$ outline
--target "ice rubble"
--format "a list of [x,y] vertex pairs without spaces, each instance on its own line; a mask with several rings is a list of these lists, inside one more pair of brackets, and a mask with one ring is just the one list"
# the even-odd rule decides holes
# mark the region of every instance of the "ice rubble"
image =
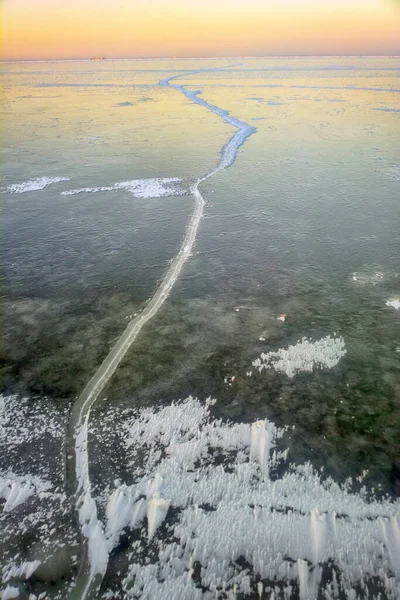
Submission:
[[345,344],[342,337],[331,337],[329,335],[315,342],[310,341],[304,336],[301,341],[294,345],[290,345],[287,349],[280,349],[275,352],[261,353],[260,357],[253,361],[253,366],[259,370],[274,368],[277,371],[286,373],[290,378],[294,377],[296,373],[303,371],[310,372],[317,368],[331,368],[336,365],[346,353]]
[[120,190],[125,189],[137,198],[153,198],[177,195],[181,195],[186,192],[178,185],[182,180],[178,178],[157,178],[153,179],[140,179],[117,183],[111,186],[95,187],[91,188],[89,187],[64,191],[60,195],[74,195],[82,193],[94,193],[108,191]]
[[400,307],[400,298],[393,298],[395,299],[391,299],[386,302],[386,306],[392,307],[399,311]]
[[106,509],[105,534],[109,551],[117,545],[122,531],[127,527],[141,532],[131,548],[129,570],[123,581],[124,597],[156,600],[168,597],[194,599],[233,597],[238,593],[261,592],[273,583],[279,587],[282,597],[289,599],[296,586],[300,598],[312,600],[318,596],[323,570],[329,564],[334,565],[331,578],[324,579],[324,594],[327,599],[337,597],[339,588],[350,598],[357,598],[356,589],[360,586],[366,591],[370,578],[378,578],[388,598],[395,600],[400,584],[400,542],[399,501],[368,499],[366,493],[351,493],[349,486],[340,486],[330,479],[324,479],[308,463],[297,467],[285,464],[288,451],[278,450],[276,443],[284,432],[267,421],[234,424],[212,419],[209,407],[190,397],[183,402],[159,409],[145,409],[126,421],[123,428],[135,481],[133,485],[118,485],[110,495]]
[[33,191],[39,191],[52,184],[61,182],[62,181],[69,181],[69,177],[38,177],[30,180],[8,186],[2,193],[8,192],[14,194],[18,194]]

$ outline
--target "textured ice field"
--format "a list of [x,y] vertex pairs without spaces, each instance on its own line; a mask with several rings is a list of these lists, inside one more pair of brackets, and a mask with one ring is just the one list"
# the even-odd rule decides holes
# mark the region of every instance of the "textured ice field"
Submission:
[[[290,462],[290,451],[280,441],[284,432],[269,422],[237,423],[215,419],[212,414],[215,401],[200,402],[192,397],[169,406],[118,413],[112,408],[103,414],[102,422],[93,421],[91,427],[110,453],[109,436],[117,436],[118,460],[125,463],[131,482],[104,480],[95,502],[89,498],[82,510],[90,512],[91,519],[86,522],[93,540],[89,552],[92,568],[99,569],[109,553],[125,555],[120,584],[110,582],[99,596],[103,598],[211,598],[253,593],[266,597],[314,599],[320,594],[327,598],[384,598],[397,599],[400,582],[400,557],[399,501],[377,500],[362,487],[363,474],[355,481],[339,485],[307,464],[295,466]],[[3,592],[8,589],[22,590],[24,581],[37,573],[36,588],[46,579],[46,567],[57,548],[69,547],[69,555],[64,560],[73,564],[72,535],[59,527],[68,514],[68,500],[54,485],[37,477],[27,465],[24,475],[1,473],[0,494],[8,500],[1,518],[3,530]],[[18,432],[24,426],[24,440],[32,443],[39,432],[36,425],[45,417],[44,406],[31,408],[31,420],[27,423],[12,397],[2,398],[1,418],[3,435],[8,433],[11,422]],[[13,542],[25,529],[35,543],[17,551]],[[59,425],[55,416],[47,420],[51,427],[42,437],[49,440],[58,435]],[[64,598],[67,583],[50,597]],[[46,455],[41,453],[42,465],[46,466]],[[83,489],[91,483],[82,480]],[[24,399],[22,407],[30,403]],[[31,599],[40,597],[33,593]]]

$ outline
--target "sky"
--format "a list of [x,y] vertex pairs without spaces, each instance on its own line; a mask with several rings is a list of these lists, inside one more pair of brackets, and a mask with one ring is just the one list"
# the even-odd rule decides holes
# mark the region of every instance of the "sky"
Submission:
[[400,0],[0,0],[2,28],[1,58],[6,60],[29,59],[85,58],[95,56],[110,58],[125,57],[157,57],[323,55],[400,55]]

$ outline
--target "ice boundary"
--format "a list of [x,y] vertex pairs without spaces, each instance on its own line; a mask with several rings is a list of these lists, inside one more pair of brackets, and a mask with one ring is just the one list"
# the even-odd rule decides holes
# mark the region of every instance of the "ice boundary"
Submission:
[[[195,206],[181,246],[155,293],[140,314],[130,322],[94,375],[75,402],[72,409],[69,423],[68,440],[69,449],[66,467],[66,480],[67,488],[76,498],[76,506],[81,530],[81,557],[78,575],[69,597],[72,600],[95,597],[103,579],[108,563],[108,549],[103,526],[97,515],[96,503],[92,496],[89,472],[88,441],[87,434],[91,408],[145,324],[154,317],[167,298],[193,248],[198,228],[205,204],[199,185],[220,171],[229,167],[234,163],[240,146],[255,132],[256,128],[232,116],[226,111],[198,97],[199,92],[187,90],[184,86],[177,84],[169,84],[171,80],[199,72],[198,70],[186,72],[160,81],[158,85],[167,86],[183,94],[191,101],[202,106],[217,115],[238,130],[222,148],[220,161],[215,168],[197,179],[190,189],[194,198]],[[201,72],[227,69],[231,65],[215,69],[202,69]]]

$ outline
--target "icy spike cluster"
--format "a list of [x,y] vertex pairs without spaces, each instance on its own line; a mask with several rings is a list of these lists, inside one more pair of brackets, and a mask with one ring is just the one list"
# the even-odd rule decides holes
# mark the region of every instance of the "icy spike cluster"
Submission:
[[122,531],[127,529],[136,532],[130,547],[128,571],[123,579],[123,598],[158,600],[169,598],[198,599],[233,598],[240,594],[269,598],[274,590],[276,598],[313,600],[318,597],[334,598],[345,597],[357,599],[359,588],[364,589],[364,598],[371,598],[369,585],[373,580],[385,594],[380,597],[395,600],[400,586],[400,543],[399,502],[368,500],[364,494],[353,494],[330,479],[323,481],[308,463],[299,467],[285,466],[287,452],[277,451],[276,440],[284,433],[268,421],[235,424],[212,419],[209,404],[203,405],[197,400],[189,398],[184,402],[159,409],[146,409],[125,421],[122,432],[131,461],[134,483],[130,486],[117,483],[107,503],[105,534],[110,552],[117,545]]
[[317,368],[331,368],[338,364],[340,360],[346,353],[345,344],[342,337],[331,337],[329,335],[315,342],[310,341],[303,337],[301,341],[294,345],[290,345],[287,349],[280,349],[275,352],[262,353],[261,356],[251,364],[261,372],[264,369],[268,369],[272,368],[279,372],[286,373],[289,378],[293,378],[297,373],[302,371],[311,372]]

